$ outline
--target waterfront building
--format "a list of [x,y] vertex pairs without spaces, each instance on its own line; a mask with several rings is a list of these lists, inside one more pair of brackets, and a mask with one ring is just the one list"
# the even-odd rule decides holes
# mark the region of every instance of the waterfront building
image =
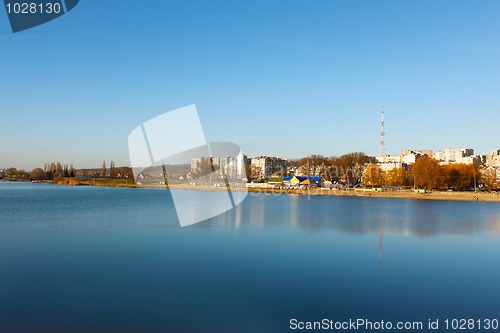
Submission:
[[258,156],[260,157],[255,157],[251,159],[251,173],[253,178],[267,178],[271,177],[274,173],[280,173],[285,174],[287,169],[287,161],[281,158],[276,157],[262,156]]
[[227,177],[231,179],[235,179],[240,180],[247,178],[246,171],[246,166],[248,162],[247,155],[240,154],[235,157],[210,157],[196,158],[191,160],[191,173],[194,174],[199,174],[197,173],[205,174],[212,169],[219,177]]

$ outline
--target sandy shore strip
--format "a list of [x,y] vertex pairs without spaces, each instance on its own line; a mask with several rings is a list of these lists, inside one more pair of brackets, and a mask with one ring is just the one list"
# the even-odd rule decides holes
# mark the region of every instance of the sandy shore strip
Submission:
[[[282,189],[259,187],[247,187],[248,192],[255,193],[281,194],[298,195],[316,195],[339,196],[351,196],[381,198],[399,198],[425,200],[443,200],[466,201],[475,201],[500,202],[500,194],[496,193],[480,192],[469,192],[435,191],[424,193],[417,193],[408,190],[390,191],[381,192],[370,189],[333,190],[321,188],[311,189]],[[174,185],[169,185],[169,189],[186,190],[226,191],[226,187],[205,186],[195,185],[197,186],[176,184]],[[244,188],[236,188],[232,191],[244,191]]]

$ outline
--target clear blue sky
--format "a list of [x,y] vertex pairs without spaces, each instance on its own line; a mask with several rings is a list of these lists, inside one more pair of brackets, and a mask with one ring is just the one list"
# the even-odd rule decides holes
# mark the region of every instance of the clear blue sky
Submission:
[[317,153],[329,156],[355,151],[376,155],[379,151],[380,110],[383,103],[386,111],[386,149],[388,154],[399,154],[401,149],[441,149],[449,147],[470,147],[482,154],[500,146],[500,1],[427,1],[423,0],[371,1],[318,0],[260,1],[172,1],[82,0],[71,12],[46,24],[24,32],[11,33],[5,10],[0,7],[0,167],[14,166],[29,169],[49,161],[72,163],[77,167],[99,167],[103,160],[115,160],[117,165],[128,165],[127,137],[136,126],[157,115],[185,105],[196,103],[208,141],[229,141],[239,144],[248,155],[272,155],[292,158]]

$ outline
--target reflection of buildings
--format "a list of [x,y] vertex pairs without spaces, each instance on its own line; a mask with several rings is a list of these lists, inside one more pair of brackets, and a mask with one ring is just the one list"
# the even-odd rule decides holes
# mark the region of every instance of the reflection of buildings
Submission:
[[446,235],[472,235],[484,232],[492,232],[500,223],[496,224],[490,221],[500,221],[500,212],[496,210],[482,210],[476,205],[492,205],[496,207],[499,203],[473,202],[448,202],[398,199],[376,199],[372,198],[339,196],[339,197],[319,196],[309,200],[297,200],[294,204],[297,217],[296,222],[297,227],[316,231],[323,230],[334,230],[342,233],[363,235],[364,234],[380,234],[380,232],[406,236],[427,237]]
[[[222,224],[229,229],[240,230],[247,228],[258,229],[272,228],[276,231],[280,228],[291,230],[302,229],[308,233],[326,235],[330,234],[371,235],[373,254],[377,251],[378,266],[382,266],[383,262],[385,237],[387,251],[387,235],[395,235],[416,238],[425,238],[441,236],[445,239],[453,237],[459,238],[485,233],[500,237],[500,213],[497,208],[499,204],[494,202],[448,202],[381,198],[315,196],[268,194],[250,193],[242,204],[222,215],[213,219],[213,222]],[[374,240],[378,240],[378,250],[373,249],[376,245]]]
[[491,234],[496,236],[500,236],[500,216],[495,218],[494,218],[487,221],[486,226],[486,230]]
[[379,227],[379,250],[378,261],[379,267],[381,267],[383,255],[383,240],[384,226],[382,222]]

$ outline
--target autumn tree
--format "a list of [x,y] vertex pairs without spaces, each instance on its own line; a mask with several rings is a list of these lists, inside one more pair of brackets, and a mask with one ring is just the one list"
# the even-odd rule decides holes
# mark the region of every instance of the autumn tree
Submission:
[[101,176],[105,177],[106,175],[106,163],[104,159],[102,166]]
[[451,164],[442,166],[442,186],[446,188],[450,188],[458,190],[466,190],[474,184],[474,177],[477,177],[478,173],[477,168],[474,164]]
[[441,168],[437,160],[431,157],[424,155],[416,161],[411,169],[410,177],[415,180],[416,186],[428,189],[433,189],[438,187],[441,174]]
[[134,177],[132,168],[128,167],[120,167],[115,169],[119,170],[119,174],[120,178],[133,179]]
[[199,177],[207,175],[211,173],[216,170],[215,166],[213,164],[213,159],[210,157],[201,157],[196,163],[196,168],[194,172],[198,178]]
[[252,176],[252,170],[251,163],[248,163],[248,161],[245,165],[245,170],[247,181],[249,182]]
[[355,184],[361,182],[362,175],[366,165],[370,163],[376,163],[376,158],[368,156],[362,152],[352,152],[354,153],[345,154],[339,157],[333,157],[329,158],[330,172],[331,178],[334,180],[344,180],[349,183],[353,183]]
[[7,172],[8,181],[9,180],[18,180],[19,176],[19,173],[17,169],[15,168],[9,168]]
[[32,170],[31,175],[31,179],[36,180],[41,180],[46,179],[46,173],[43,169],[39,168],[36,168]]
[[112,177],[116,177],[118,173],[117,173],[115,169],[116,169],[115,162],[112,160],[110,163],[110,176]]
[[500,169],[496,169],[492,167],[487,167],[489,168],[483,168],[481,171],[481,180],[482,182],[489,191],[494,190],[500,188]]
[[378,165],[374,164],[369,164],[364,171],[362,177],[363,183],[368,186],[382,186],[384,183],[383,174],[384,174],[382,170]]
[[21,169],[22,170],[18,170],[15,168],[9,168],[7,172],[7,176],[9,181],[25,181],[29,180],[30,176],[29,175],[25,170]]
[[51,163],[49,166],[49,170],[52,177],[53,178],[58,178],[63,177],[63,167],[61,163],[59,162],[55,162],[57,163]]
[[110,168],[110,172],[109,175],[113,178],[117,178],[121,177],[120,168],[116,168],[114,165],[114,163],[112,160]]
[[388,170],[384,173],[384,183],[385,185],[394,186],[404,186],[408,184],[408,177],[409,175],[407,170],[401,167],[398,167]]
[[301,171],[302,174],[314,176],[318,176],[329,177],[328,163],[328,159],[321,155],[314,154],[307,157],[301,158],[297,164],[297,168]]

